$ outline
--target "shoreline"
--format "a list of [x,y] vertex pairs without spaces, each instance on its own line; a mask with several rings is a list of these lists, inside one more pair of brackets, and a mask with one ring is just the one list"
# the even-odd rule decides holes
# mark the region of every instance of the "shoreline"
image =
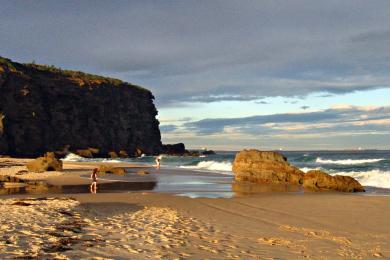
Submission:
[[[234,181],[234,176],[223,173],[168,166],[164,166],[160,169],[155,169],[152,165],[138,164],[123,162],[63,162],[64,168],[62,172],[25,173],[21,175],[16,175],[18,171],[24,171],[28,169],[24,166],[30,159],[0,158],[0,176],[12,176],[21,179],[27,183],[28,189],[17,183],[6,189],[0,187],[0,196],[4,195],[21,194],[67,194],[88,193],[91,181],[89,176],[92,169],[101,165],[110,165],[114,167],[121,167],[126,169],[126,175],[122,176],[110,174],[99,175],[98,179],[98,192],[110,193],[111,192],[127,192],[140,191],[144,190],[159,193],[167,193],[195,198],[197,197],[226,198],[245,196],[251,196],[257,193],[267,193],[265,192],[277,193],[290,192],[300,194],[304,194],[317,193],[314,191],[307,191],[293,185],[263,185],[247,183],[238,183]],[[390,196],[390,189],[373,187],[366,186],[367,192],[361,194],[356,192],[356,196]],[[330,191],[322,191],[319,193],[333,193]],[[29,181],[33,185],[28,185]],[[144,174],[145,171],[150,174]]]

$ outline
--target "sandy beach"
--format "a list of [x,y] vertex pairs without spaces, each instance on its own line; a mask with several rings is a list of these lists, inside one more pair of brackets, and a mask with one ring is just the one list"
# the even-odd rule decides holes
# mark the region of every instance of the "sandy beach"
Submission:
[[[247,194],[239,192],[228,198],[193,198],[172,192],[145,191],[113,193],[108,192],[95,194],[83,193],[67,194],[61,190],[47,194],[35,193],[3,195],[0,201],[0,223],[1,231],[0,258],[19,257],[69,259],[266,259],[359,259],[390,258],[390,246],[388,242],[390,238],[390,196],[373,196],[339,193],[303,193],[292,190],[290,192],[270,191]],[[94,164],[66,163],[64,173],[50,172],[31,174],[30,179],[38,177],[53,184],[60,182],[71,185],[90,183],[83,175],[89,173]],[[19,171],[25,161],[3,159],[0,173]],[[163,180],[158,173],[152,171],[146,178],[156,178],[157,182]],[[131,173],[129,178],[145,178]],[[10,162],[22,164],[5,167]],[[121,165],[135,171],[131,165]]]
[[303,195],[281,194],[265,194],[254,196],[229,199],[194,199],[166,194],[153,193],[139,193],[117,194],[87,194],[48,199],[26,199],[19,196],[1,200],[0,220],[2,232],[1,257],[29,256],[34,257],[57,257],[61,259],[142,259],[148,258],[159,259],[301,259],[367,259],[379,257],[386,258],[390,257],[390,247],[388,243],[390,236],[390,206],[388,197],[378,197],[331,194],[309,194]]

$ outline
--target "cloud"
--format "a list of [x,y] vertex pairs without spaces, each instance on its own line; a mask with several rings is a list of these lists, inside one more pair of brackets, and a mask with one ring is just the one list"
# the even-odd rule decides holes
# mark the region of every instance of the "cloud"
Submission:
[[177,128],[177,126],[175,125],[162,125],[160,126],[160,130],[162,133],[166,133],[175,131]]
[[302,109],[305,110],[311,107],[309,106],[301,106]]
[[245,101],[277,96],[290,97],[302,96],[316,92],[336,94],[389,87],[390,28],[390,17],[388,13],[390,2],[386,0],[372,1],[355,0],[337,1],[313,1],[309,0],[287,1],[162,1],[48,1],[10,1],[0,0],[1,55],[22,61],[33,61],[113,76],[150,88],[153,92],[160,107],[185,102],[218,102],[228,100]]
[[348,133],[358,134],[367,133],[379,134],[384,132],[390,134],[390,106],[378,107],[366,107],[348,106],[344,105],[320,111],[300,113],[291,113],[264,115],[236,118],[211,118],[193,122],[189,122],[184,124],[188,131],[194,132],[200,135],[209,134],[238,133],[246,135],[267,135],[278,134],[299,135],[331,133],[337,135]]

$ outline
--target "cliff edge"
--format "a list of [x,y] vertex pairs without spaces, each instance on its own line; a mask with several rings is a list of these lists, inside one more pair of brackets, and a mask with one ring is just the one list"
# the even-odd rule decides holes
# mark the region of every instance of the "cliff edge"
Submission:
[[110,152],[121,152],[132,156],[138,148],[147,154],[156,154],[160,152],[162,147],[158,120],[156,119],[157,111],[153,103],[154,97],[149,90],[115,79],[98,76],[75,71],[63,70],[50,66],[31,64],[22,64],[0,57],[0,155],[4,154],[17,157],[36,157],[48,151],[75,151],[82,149],[93,148],[97,155],[106,157]]

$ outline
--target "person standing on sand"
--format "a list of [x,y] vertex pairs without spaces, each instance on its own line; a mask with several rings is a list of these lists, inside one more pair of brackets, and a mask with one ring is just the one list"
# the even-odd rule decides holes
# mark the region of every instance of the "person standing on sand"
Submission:
[[158,155],[160,156],[157,156],[155,162],[156,160],[156,168],[159,169],[160,169],[161,159],[162,159],[162,155]]
[[96,168],[94,168],[91,174],[92,184],[90,186],[91,193],[96,193],[97,189],[97,175],[98,169]]

